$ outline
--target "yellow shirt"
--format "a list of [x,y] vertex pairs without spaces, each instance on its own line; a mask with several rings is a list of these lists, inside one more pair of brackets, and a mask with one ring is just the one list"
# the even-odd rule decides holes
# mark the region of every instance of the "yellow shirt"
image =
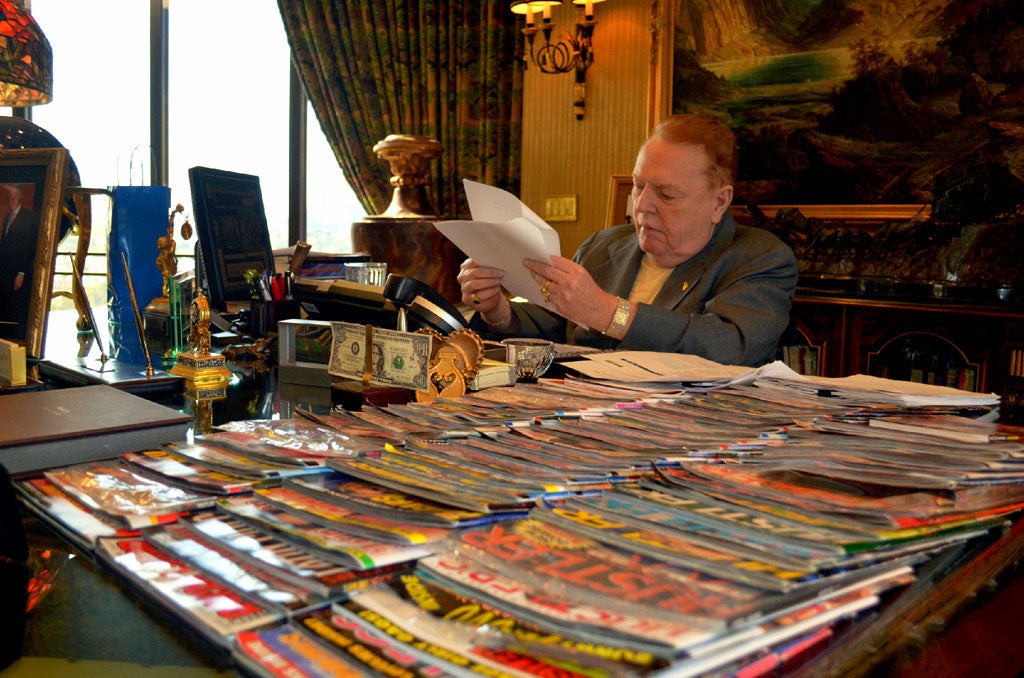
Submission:
[[641,266],[628,298],[629,301],[634,302],[652,303],[667,279],[674,269],[658,267],[648,256],[644,255],[641,261]]

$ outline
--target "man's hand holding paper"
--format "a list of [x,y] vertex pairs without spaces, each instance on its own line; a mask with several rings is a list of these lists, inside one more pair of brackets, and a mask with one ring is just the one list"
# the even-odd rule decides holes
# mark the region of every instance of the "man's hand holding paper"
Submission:
[[434,225],[480,267],[499,269],[504,272],[502,284],[512,295],[522,297],[540,305],[549,306],[538,285],[523,264],[523,260],[530,259],[548,263],[553,256],[560,256],[560,244],[557,232],[512,194],[507,191],[468,180],[463,180],[473,221],[458,220],[438,222]]

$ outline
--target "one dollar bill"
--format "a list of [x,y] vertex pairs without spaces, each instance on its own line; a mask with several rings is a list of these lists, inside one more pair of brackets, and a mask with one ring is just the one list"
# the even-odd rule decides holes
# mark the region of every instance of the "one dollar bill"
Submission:
[[365,375],[369,374],[369,382],[378,385],[395,386],[418,390],[427,390],[429,376],[431,348],[431,336],[424,334],[404,332],[373,327],[368,334],[366,325],[340,322],[331,322],[333,338],[328,371],[331,375],[363,381]]

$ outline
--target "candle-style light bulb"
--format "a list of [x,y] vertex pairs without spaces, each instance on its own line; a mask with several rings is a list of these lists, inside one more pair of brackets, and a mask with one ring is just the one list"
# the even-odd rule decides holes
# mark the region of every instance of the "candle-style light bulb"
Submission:
[[593,0],[586,0],[585,5],[585,17],[588,21],[593,19]]
[[534,11],[532,5],[527,4],[526,17],[526,23],[528,27],[533,27],[535,21],[534,18]]

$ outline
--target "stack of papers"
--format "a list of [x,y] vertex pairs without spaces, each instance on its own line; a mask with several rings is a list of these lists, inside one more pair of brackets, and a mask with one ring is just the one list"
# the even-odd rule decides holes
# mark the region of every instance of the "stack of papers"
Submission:
[[724,365],[693,355],[637,351],[588,353],[569,365],[572,369],[594,379],[632,383],[684,382],[704,386],[747,384],[786,390],[799,394],[826,395],[839,399],[877,403],[889,403],[907,406],[952,406],[985,407],[999,405],[999,395],[992,393],[979,393],[942,386],[890,379],[861,374],[838,378],[817,377],[799,374],[782,361],[776,361],[755,369],[742,366]]

